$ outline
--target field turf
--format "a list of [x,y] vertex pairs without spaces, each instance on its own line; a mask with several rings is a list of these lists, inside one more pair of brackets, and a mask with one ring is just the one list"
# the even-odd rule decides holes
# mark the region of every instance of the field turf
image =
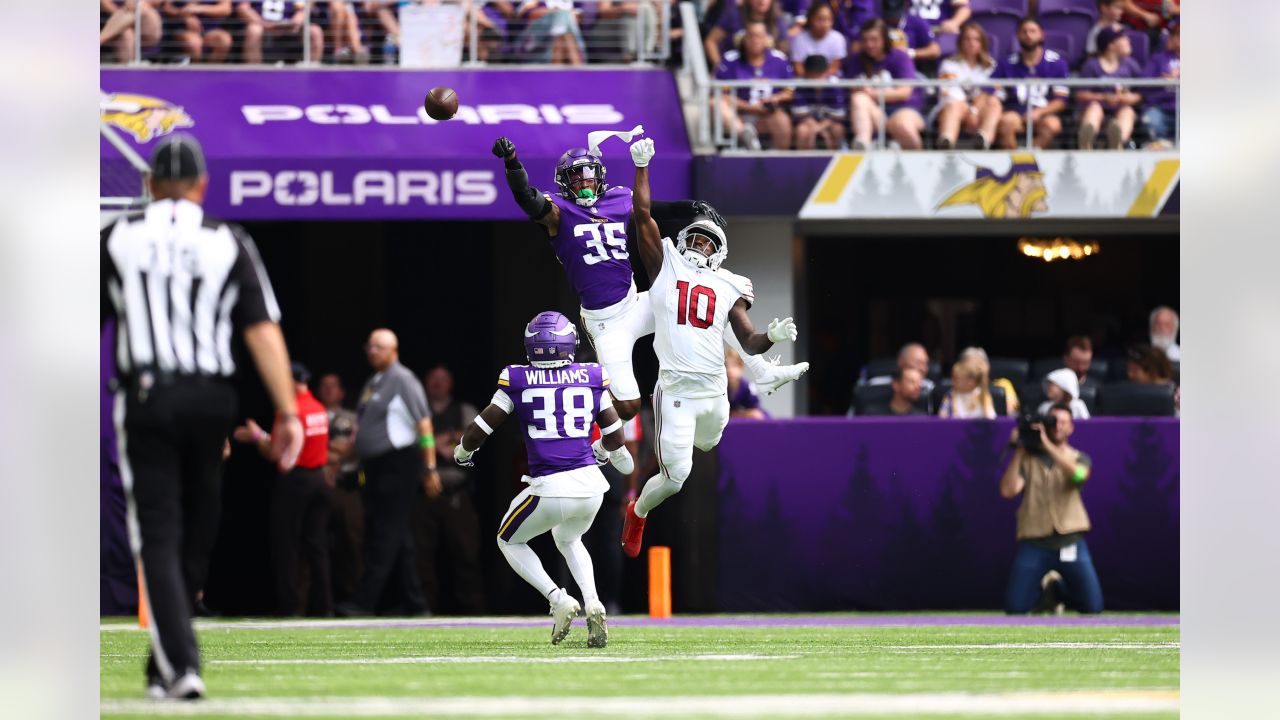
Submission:
[[582,620],[560,647],[548,644],[550,619],[513,618],[334,621],[209,621],[199,626],[209,698],[196,703],[144,700],[142,672],[149,637],[134,624],[104,620],[100,631],[102,716],[113,718],[194,715],[205,717],[369,717],[702,718],[737,716],[773,717],[1070,718],[1090,717],[1176,718],[1178,711],[1180,629],[1176,615],[1027,618],[966,614],[930,615],[679,616],[665,622],[630,616],[611,619],[609,647],[589,651]]

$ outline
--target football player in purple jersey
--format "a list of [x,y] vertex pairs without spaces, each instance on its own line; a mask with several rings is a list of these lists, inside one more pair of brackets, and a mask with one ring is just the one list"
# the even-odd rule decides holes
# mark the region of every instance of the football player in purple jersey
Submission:
[[[551,644],[558,644],[569,634],[573,618],[585,605],[589,647],[604,647],[607,643],[606,611],[597,594],[591,558],[581,539],[593,522],[610,485],[597,466],[610,461],[624,476],[633,472],[634,462],[624,445],[623,423],[611,402],[609,372],[599,364],[574,362],[579,338],[575,326],[561,313],[549,311],[536,315],[523,331],[528,365],[509,365],[501,371],[492,401],[468,426],[453,453],[458,466],[473,466],[473,457],[491,433],[513,414],[522,426],[530,472],[521,479],[529,486],[515,497],[499,526],[497,543],[513,570],[548,599],[553,619]],[[550,531],[584,597],[582,605],[549,577],[528,541]],[[601,439],[591,443],[593,422],[601,426]]]
[[[519,207],[535,222],[546,228],[552,247],[580,298],[582,323],[588,339],[614,382],[610,389],[619,417],[629,421],[640,409],[640,391],[631,362],[635,340],[655,332],[654,319],[645,293],[637,292],[629,254],[627,227],[633,214],[631,189],[606,184],[606,168],[599,153],[581,148],[568,149],[557,162],[555,174],[557,193],[545,193],[531,186],[511,140],[503,136],[495,142],[491,152],[505,161],[507,182]],[[745,357],[748,375],[766,395],[801,376],[809,364],[781,365],[743,352],[736,337],[726,332],[725,343]],[[709,217],[722,227],[727,224],[706,201],[683,200],[667,203],[653,203],[653,216],[659,220],[672,219],[686,224],[697,216]]]

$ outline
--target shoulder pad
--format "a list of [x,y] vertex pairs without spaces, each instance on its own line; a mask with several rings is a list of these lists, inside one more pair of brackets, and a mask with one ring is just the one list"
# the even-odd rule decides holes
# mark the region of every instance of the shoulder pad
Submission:
[[498,386],[510,386],[510,370],[511,366],[507,366],[501,371],[497,382]]
[[738,275],[722,267],[715,272],[719,277],[731,285],[734,289],[741,296],[751,305],[754,301],[754,292],[751,280],[744,276]]

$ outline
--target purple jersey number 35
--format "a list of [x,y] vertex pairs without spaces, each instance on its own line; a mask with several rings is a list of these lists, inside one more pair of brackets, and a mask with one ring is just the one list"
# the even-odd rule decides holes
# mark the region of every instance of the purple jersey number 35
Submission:
[[533,422],[527,425],[527,432],[531,439],[563,438],[581,438],[590,436],[592,422],[595,416],[593,390],[588,387],[537,387],[523,389],[520,402],[530,406]]
[[[582,256],[584,261],[588,265],[593,265],[609,259],[610,253],[614,259],[623,260],[628,259],[626,231],[625,223],[617,222],[612,222],[603,224],[589,223],[579,224],[574,227],[574,237],[586,237],[585,244],[595,253]],[[605,243],[612,247],[606,250]]]

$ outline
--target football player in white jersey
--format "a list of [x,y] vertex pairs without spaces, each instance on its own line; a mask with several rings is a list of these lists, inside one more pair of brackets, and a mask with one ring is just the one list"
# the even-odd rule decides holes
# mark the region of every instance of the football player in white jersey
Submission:
[[754,299],[751,281],[720,267],[727,256],[727,240],[720,226],[709,218],[696,218],[678,234],[675,245],[663,238],[651,213],[651,195],[647,166],[655,153],[652,139],[642,139],[630,145],[636,172],[633,190],[634,216],[639,234],[639,254],[652,283],[648,298],[655,318],[655,351],[661,365],[654,397],[658,474],[647,481],[639,497],[626,507],[622,541],[624,554],[635,558],[640,551],[645,519],[650,511],[680,490],[692,467],[693,449],[709,450],[718,444],[729,417],[724,347],[725,330],[731,331],[747,353],[761,354],[777,342],[797,340],[797,330],[792,318],[771,321],[766,332],[756,332],[747,312]]

